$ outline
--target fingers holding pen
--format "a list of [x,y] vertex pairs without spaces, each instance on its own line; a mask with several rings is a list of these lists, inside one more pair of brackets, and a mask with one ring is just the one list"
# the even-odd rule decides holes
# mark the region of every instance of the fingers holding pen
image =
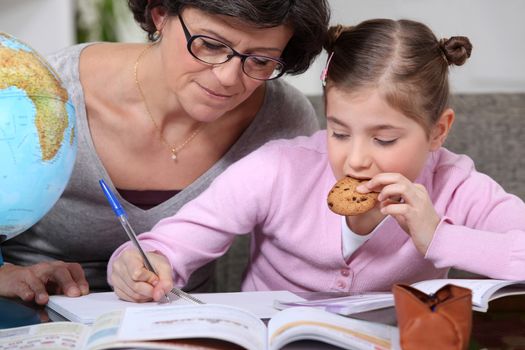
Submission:
[[164,256],[154,253],[146,253],[149,259],[159,274],[157,275],[145,267],[142,257],[137,249],[129,249],[121,254],[113,264],[113,268],[111,277],[111,281],[118,296],[125,300],[137,302],[144,302],[153,300],[158,301],[171,289],[172,282],[171,271],[171,267],[168,261]]
[[162,255],[158,254],[151,254],[153,255],[148,255],[153,263],[158,274],[158,283],[154,287],[153,300],[157,301],[161,300],[164,296],[170,292],[174,285],[173,278],[173,270],[167,258]]
[[[139,302],[139,303],[151,301],[152,299],[151,295],[152,293],[153,287],[149,284],[143,282],[135,283],[130,283],[129,281],[125,281],[120,275],[113,274],[112,277],[112,283],[114,287],[114,291],[118,297],[124,300],[132,302]],[[144,295],[145,294],[150,294],[150,296]],[[137,291],[142,289],[142,292]],[[141,283],[143,285],[141,289]],[[148,289],[150,292],[148,293]]]
[[142,258],[139,252],[135,249],[129,249],[121,254],[114,262],[112,268],[111,282],[117,295],[121,298],[125,300],[137,302],[144,302],[152,299],[153,289],[153,284],[157,283],[158,277],[152,272],[146,269]]

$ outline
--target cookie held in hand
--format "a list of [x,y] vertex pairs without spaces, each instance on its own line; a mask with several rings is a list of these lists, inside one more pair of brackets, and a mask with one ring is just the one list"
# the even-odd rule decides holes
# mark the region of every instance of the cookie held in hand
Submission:
[[345,216],[352,216],[361,214],[366,212],[373,208],[377,202],[378,193],[373,192],[364,194],[356,191],[356,187],[363,181],[346,176],[338,181],[329,192],[327,200],[329,207],[334,213]]

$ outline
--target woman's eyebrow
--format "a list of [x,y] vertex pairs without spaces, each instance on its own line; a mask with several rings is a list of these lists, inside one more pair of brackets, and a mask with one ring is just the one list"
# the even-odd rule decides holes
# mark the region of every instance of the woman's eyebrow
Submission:
[[[215,39],[217,39],[221,41],[229,46],[233,48],[233,43],[218,33],[212,30],[208,29],[201,29],[201,33],[195,34],[192,33],[192,35],[205,35]],[[252,47],[254,48],[249,48],[246,52],[264,51],[273,52],[280,54],[283,52],[280,48],[272,47]]]

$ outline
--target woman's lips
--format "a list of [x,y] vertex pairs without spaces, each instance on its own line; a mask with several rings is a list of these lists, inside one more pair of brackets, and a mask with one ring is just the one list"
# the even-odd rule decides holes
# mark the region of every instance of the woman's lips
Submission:
[[215,98],[217,98],[223,100],[227,99],[232,97],[234,95],[229,95],[221,94],[212,90],[209,89],[199,84],[198,84],[207,94]]

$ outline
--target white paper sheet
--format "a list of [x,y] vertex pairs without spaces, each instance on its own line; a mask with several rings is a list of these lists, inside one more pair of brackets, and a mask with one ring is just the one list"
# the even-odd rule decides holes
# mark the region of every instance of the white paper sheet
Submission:
[[[71,321],[87,324],[91,324],[96,318],[104,313],[129,307],[146,307],[160,305],[156,302],[142,303],[134,303],[121,300],[112,292],[105,292],[103,293],[93,293],[82,297],[72,298],[60,295],[55,296],[51,296],[47,307]],[[206,303],[224,305],[231,305],[251,312],[260,318],[271,318],[278,310],[273,307],[274,300],[289,301],[304,301],[304,299],[288,291],[260,291],[258,292],[218,293],[200,293],[193,294]],[[188,301],[178,300],[166,305],[188,305]]]

